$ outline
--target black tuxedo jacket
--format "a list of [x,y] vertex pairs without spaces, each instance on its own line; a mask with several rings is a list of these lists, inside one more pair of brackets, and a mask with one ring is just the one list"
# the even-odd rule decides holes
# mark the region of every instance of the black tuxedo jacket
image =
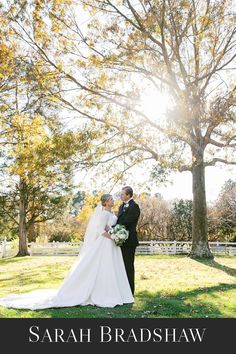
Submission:
[[127,240],[123,243],[122,247],[135,247],[139,245],[136,228],[140,214],[140,209],[137,203],[132,199],[129,202],[129,206],[124,209],[123,208],[124,202],[119,208],[118,215],[117,224],[124,225],[129,232],[129,236]]

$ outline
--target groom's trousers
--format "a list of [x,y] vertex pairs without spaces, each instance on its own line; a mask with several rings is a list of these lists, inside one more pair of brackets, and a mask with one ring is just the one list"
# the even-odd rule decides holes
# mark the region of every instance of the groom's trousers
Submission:
[[134,295],[135,285],[135,281],[134,283],[135,277],[134,261],[135,253],[135,248],[137,247],[122,247],[121,245],[121,249],[125,267],[128,279],[133,296]]

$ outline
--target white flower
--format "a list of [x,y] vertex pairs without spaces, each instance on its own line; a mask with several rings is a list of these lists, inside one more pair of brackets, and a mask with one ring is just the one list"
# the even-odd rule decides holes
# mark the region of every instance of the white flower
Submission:
[[111,240],[112,238],[117,246],[121,246],[127,239],[129,235],[129,233],[123,225],[118,224],[109,230],[109,234],[111,235]]

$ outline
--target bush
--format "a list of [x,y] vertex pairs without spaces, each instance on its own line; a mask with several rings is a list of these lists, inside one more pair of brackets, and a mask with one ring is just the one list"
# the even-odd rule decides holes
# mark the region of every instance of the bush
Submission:
[[55,231],[57,232],[51,234],[48,241],[51,242],[71,242],[72,240],[72,233],[71,235],[70,231],[63,230],[61,230]]

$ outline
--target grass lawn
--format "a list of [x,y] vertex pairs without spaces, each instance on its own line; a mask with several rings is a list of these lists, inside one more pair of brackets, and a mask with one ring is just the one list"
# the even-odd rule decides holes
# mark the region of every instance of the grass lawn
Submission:
[[[135,303],[113,308],[97,308],[93,306],[84,306],[38,310],[34,311],[5,308],[0,305],[0,318],[102,318],[115,317],[119,318],[138,317],[160,317],[164,318],[183,317],[236,317],[236,256],[218,256],[212,261],[198,261],[182,256],[137,255],[135,260],[136,276],[136,286]],[[41,288],[55,288],[59,286],[76,257],[68,256],[63,257],[57,256],[35,256],[31,257],[0,259],[0,297],[15,293],[22,293]]]

